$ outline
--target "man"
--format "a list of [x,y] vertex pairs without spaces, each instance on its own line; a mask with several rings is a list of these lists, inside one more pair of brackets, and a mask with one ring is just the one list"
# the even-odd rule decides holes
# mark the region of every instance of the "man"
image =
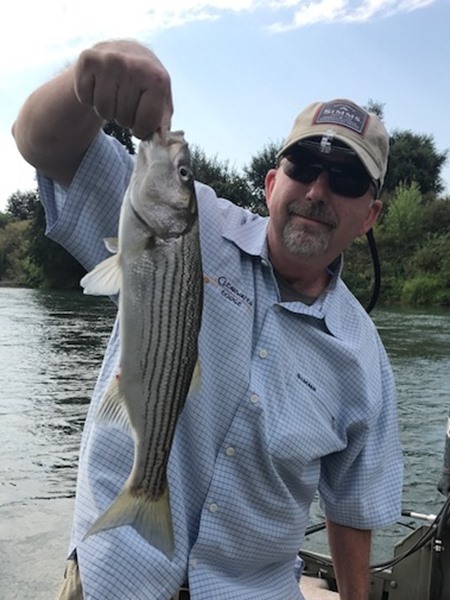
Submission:
[[[217,197],[209,187],[197,183],[205,288],[205,297],[199,347],[202,375],[200,390],[189,398],[178,423],[168,467],[168,476],[175,535],[175,554],[171,562],[128,526],[84,538],[87,529],[117,495],[132,466],[133,444],[128,433],[98,425],[94,417],[109,381],[118,371],[118,329],[113,332],[92,401],[82,441],[69,573],[63,598],[169,600],[187,580],[192,599],[293,600],[301,597],[295,575],[296,553],[303,539],[310,506],[318,488],[327,519],[329,539],[342,600],[367,599],[371,529],[393,523],[400,514],[402,470],[392,372],[374,325],[340,279],[342,250],[355,238],[371,229],[381,210],[379,194],[386,171],[389,137],[379,119],[346,99],[314,104],[300,114],[280,154],[280,166],[266,174],[266,193],[270,219],[263,219]],[[84,51],[74,65],[33,93],[24,105],[12,130],[23,157],[37,168],[49,235],[60,242],[89,269],[107,256],[101,239],[116,235],[119,207],[132,169],[132,159],[121,145],[101,132],[103,121],[113,119],[142,139],[171,125],[172,105],[169,75],[153,53],[134,41],[110,41]]]

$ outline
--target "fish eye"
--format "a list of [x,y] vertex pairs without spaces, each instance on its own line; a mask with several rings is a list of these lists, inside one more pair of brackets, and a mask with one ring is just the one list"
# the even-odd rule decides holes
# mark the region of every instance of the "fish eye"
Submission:
[[180,178],[186,181],[188,181],[192,179],[192,172],[190,168],[184,165],[181,165],[178,170]]

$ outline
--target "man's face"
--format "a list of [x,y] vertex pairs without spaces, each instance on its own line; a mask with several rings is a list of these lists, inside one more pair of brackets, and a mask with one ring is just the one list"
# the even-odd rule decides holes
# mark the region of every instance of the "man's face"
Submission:
[[269,234],[269,247],[271,254],[282,252],[293,257],[317,258],[331,262],[348,246],[353,239],[367,232],[376,220],[381,209],[381,201],[374,200],[375,188],[357,156],[336,152],[324,158],[319,154],[306,151],[297,151],[282,159],[279,169],[269,171],[266,180],[266,196],[270,215]]

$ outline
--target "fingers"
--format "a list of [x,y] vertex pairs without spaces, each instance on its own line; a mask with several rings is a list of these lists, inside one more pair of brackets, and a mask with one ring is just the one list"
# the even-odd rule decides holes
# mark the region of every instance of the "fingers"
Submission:
[[[172,100],[170,95],[162,98],[160,103],[155,104],[152,100],[152,90],[147,90],[141,94],[136,110],[134,122],[128,126],[137,138],[144,139],[158,129],[170,130],[171,120],[173,112]],[[117,119],[120,125],[119,119]]]
[[114,120],[122,127],[130,129],[135,136],[141,139],[150,136],[157,128],[169,128],[173,111],[170,77],[166,70],[154,54],[139,44],[131,42],[112,42],[99,45],[83,52],[76,63],[74,71],[74,91],[79,103],[90,105],[103,120]]

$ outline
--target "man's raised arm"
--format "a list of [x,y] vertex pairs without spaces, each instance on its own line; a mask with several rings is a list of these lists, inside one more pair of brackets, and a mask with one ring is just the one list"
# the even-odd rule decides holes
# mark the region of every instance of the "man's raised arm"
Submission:
[[135,136],[141,139],[147,137],[159,128],[169,128],[173,110],[169,75],[154,53],[137,42],[126,40],[116,40],[100,43],[81,53],[77,61],[66,70],[31,94],[22,107],[12,129],[17,146],[24,159],[44,174],[58,182],[66,185],[70,183],[88,147],[106,121],[114,120],[121,126],[130,129]]

